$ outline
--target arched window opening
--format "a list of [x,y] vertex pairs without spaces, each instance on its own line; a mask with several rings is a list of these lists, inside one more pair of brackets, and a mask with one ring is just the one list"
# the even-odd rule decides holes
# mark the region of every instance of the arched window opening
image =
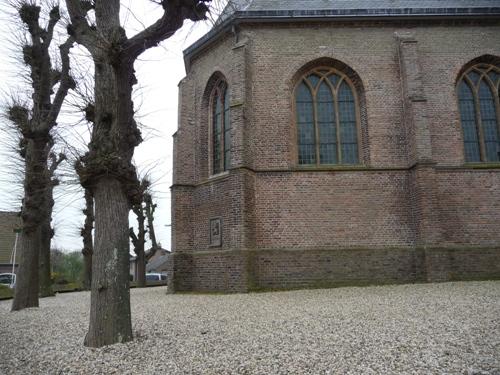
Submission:
[[231,137],[230,133],[231,129],[230,114],[229,91],[227,85],[224,81],[220,81],[214,88],[212,96],[212,173],[217,174],[229,169],[231,156],[230,150],[231,148]]
[[358,164],[360,159],[359,154],[359,104],[353,84],[347,76],[335,70],[328,68],[317,68],[305,75],[299,82],[295,92],[295,105],[297,124],[298,158],[298,163],[302,165],[337,164]]
[[466,162],[495,162],[500,161],[500,104],[499,100],[500,80],[500,69],[495,66],[487,64],[478,64],[467,70],[462,76],[458,83],[457,89],[460,114],[463,135],[465,159]]

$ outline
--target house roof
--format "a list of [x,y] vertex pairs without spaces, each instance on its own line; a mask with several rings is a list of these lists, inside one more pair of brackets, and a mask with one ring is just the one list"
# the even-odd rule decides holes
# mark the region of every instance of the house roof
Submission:
[[[14,230],[19,228],[21,223],[18,213],[10,212],[0,212],[0,264],[10,264],[11,256],[15,241],[16,234],[15,234]],[[19,256],[19,252],[17,255]]]
[[148,272],[161,271],[163,267],[168,261],[170,256],[170,252],[167,253],[147,263],[146,267],[146,271]]
[[186,65],[188,69],[192,56],[216,39],[235,24],[246,22],[284,22],[335,20],[366,20],[377,19],[381,20],[422,19],[445,19],[468,18],[483,19],[487,17],[500,18],[500,0],[230,0],[216,22],[212,30],[184,51]]
[[498,6],[499,0],[231,0],[226,8],[228,12],[235,11],[243,11],[294,10],[343,9],[410,9],[424,9],[467,8],[490,7]]

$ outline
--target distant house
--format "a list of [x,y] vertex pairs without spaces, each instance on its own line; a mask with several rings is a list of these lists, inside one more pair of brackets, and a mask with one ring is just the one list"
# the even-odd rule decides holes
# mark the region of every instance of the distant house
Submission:
[[149,260],[146,266],[146,273],[167,273],[167,267],[171,252],[165,249],[159,248],[155,253]]
[[13,262],[17,268],[20,255],[18,251],[15,262],[12,257],[16,236],[16,232],[20,227],[21,222],[18,213],[12,212],[0,212],[0,273],[12,272]]
[[[165,249],[159,248],[155,252],[149,259],[146,265],[146,273],[167,273],[167,267],[170,254],[170,251]],[[132,281],[137,280],[137,257],[131,255],[130,258],[130,271],[129,271]],[[149,254],[152,250],[152,249],[146,251],[146,258],[148,258]]]

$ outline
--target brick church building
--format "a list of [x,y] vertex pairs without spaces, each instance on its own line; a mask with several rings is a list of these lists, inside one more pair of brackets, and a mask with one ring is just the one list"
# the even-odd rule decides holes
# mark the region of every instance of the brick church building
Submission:
[[173,291],[242,291],[386,283],[500,278],[500,0],[237,0],[229,4],[212,30],[184,52],[187,75],[180,83],[179,127],[174,137],[174,178],[172,188],[173,248],[169,282]]

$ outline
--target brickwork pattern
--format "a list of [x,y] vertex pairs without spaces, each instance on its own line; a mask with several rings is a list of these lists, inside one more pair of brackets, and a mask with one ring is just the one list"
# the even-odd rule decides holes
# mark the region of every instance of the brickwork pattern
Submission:
[[[455,88],[460,71],[471,61],[487,55],[500,57],[500,24],[492,22],[478,23],[432,23],[394,24],[386,23],[242,24],[233,34],[229,33],[191,61],[187,77],[180,83],[179,129],[175,137],[173,204],[173,238],[172,287],[177,290],[219,290],[242,291],[254,289],[318,286],[327,284],[464,279],[500,276],[500,232],[496,228],[499,218],[500,165],[464,166],[463,145]],[[292,94],[298,78],[314,63],[348,67],[359,79],[363,164],[354,167],[304,168],[296,164],[296,132]],[[217,74],[226,78],[230,90],[232,133],[232,168],[223,175],[210,176],[210,84]],[[223,242],[220,248],[209,247],[209,219],[222,217]]]

